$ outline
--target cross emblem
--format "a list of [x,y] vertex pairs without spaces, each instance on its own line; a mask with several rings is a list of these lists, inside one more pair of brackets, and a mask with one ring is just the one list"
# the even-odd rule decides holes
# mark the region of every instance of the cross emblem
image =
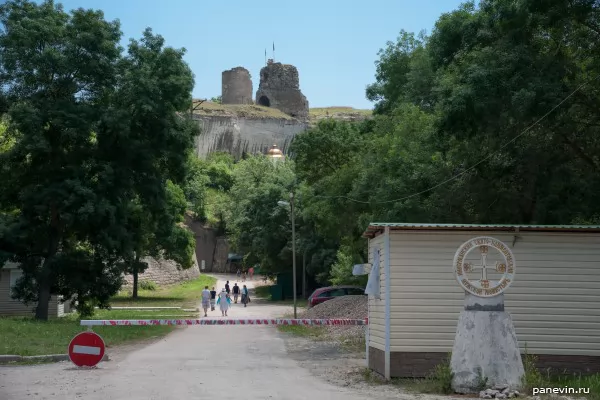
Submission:
[[[480,284],[482,288],[487,289],[490,284],[487,275],[488,268],[492,268],[492,267],[487,265],[487,257],[489,249],[487,245],[484,245],[479,247],[481,254],[481,265],[475,265],[475,266],[471,263],[466,263],[464,266],[464,272],[472,272],[476,270],[481,270],[481,275]],[[496,264],[493,268],[496,271],[500,273],[506,273],[506,266],[504,263],[496,262]]]

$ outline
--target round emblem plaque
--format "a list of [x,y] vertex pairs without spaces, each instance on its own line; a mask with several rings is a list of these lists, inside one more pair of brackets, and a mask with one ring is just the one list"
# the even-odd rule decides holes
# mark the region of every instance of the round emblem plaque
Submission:
[[[514,279],[516,266],[514,257],[511,250],[500,240],[490,237],[477,237],[469,240],[459,247],[455,255],[453,266],[455,275],[460,285],[468,292],[479,297],[494,297],[504,292],[510,285]],[[502,261],[497,262],[493,265],[488,265],[488,254],[491,249],[500,253]],[[478,266],[466,261],[468,255],[474,251],[478,252],[482,260]],[[492,271],[502,274],[502,276],[496,284],[492,286],[492,282],[488,278],[488,272]],[[467,273],[480,272],[480,277],[473,279],[469,279]]]

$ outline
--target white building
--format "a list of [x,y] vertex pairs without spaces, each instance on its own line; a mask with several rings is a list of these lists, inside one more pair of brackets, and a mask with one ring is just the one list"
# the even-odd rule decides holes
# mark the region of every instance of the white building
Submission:
[[[31,304],[27,306],[17,300],[12,299],[12,289],[18,278],[23,274],[18,264],[7,262],[0,270],[0,316],[32,316],[34,312],[35,304]],[[60,317],[70,312],[70,302],[62,303],[57,296],[52,296],[50,299],[48,312],[50,317]]]
[[540,367],[585,373],[600,372],[600,226],[540,226],[371,223],[363,235],[369,239],[369,262],[373,264],[373,253],[379,251],[379,298],[369,296],[368,366],[385,377],[423,377],[452,351],[458,316],[463,307],[464,292],[456,280],[453,270],[453,260],[456,250],[466,241],[478,236],[490,236],[502,241],[512,249],[516,262],[515,280],[505,293],[505,309],[512,315],[521,351],[537,355]]

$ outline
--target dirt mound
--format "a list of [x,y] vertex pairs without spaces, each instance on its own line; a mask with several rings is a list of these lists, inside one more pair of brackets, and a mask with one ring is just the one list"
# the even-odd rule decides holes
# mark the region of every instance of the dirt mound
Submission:
[[[366,319],[368,315],[367,296],[358,295],[360,296],[343,296],[327,301],[309,309],[300,316],[302,318],[319,319],[336,318],[359,319]],[[341,341],[348,344],[357,344],[364,343],[365,334],[365,330],[364,326],[330,326],[326,328],[332,339]]]

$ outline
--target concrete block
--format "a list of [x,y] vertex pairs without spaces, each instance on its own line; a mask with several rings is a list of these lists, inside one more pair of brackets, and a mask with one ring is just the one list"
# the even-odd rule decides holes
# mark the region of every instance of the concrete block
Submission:
[[524,369],[512,320],[509,313],[502,311],[470,311],[464,310],[460,315],[451,360],[451,367],[454,374],[452,386],[457,393],[478,393],[482,385],[486,387],[502,386],[515,389],[520,387]]

